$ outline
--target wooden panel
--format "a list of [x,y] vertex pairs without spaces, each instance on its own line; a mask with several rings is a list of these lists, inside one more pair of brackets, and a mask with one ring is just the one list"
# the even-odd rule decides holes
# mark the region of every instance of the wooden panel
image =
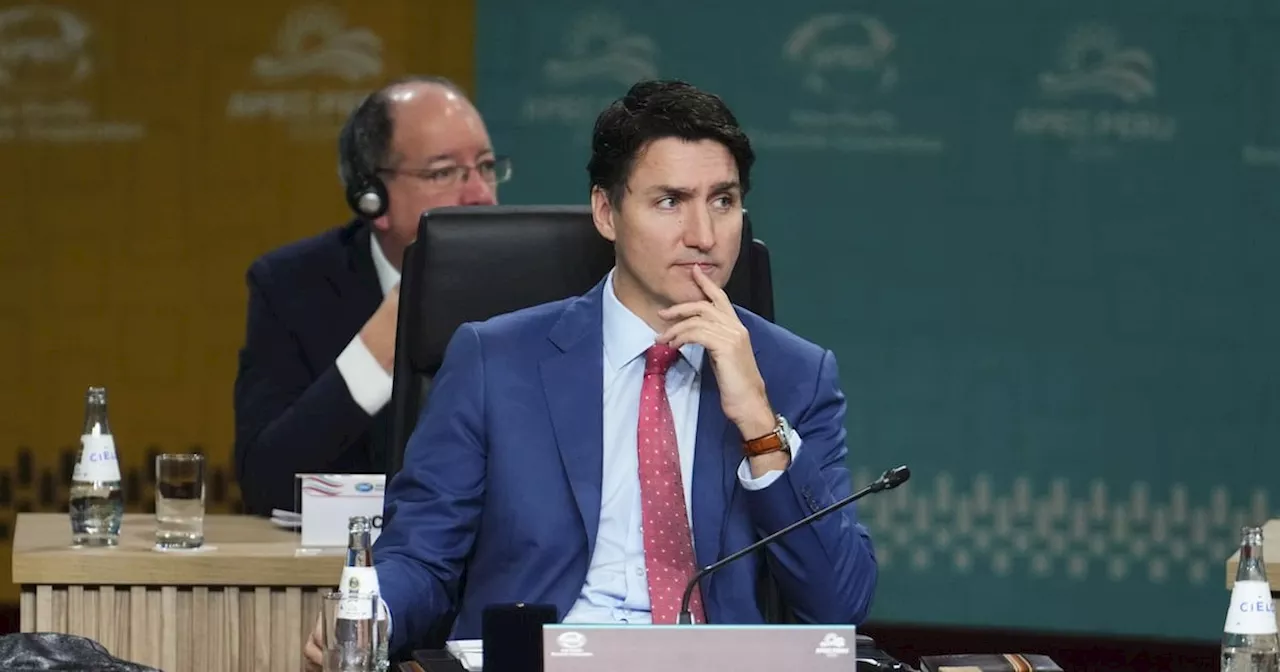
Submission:
[[20,630],[23,632],[32,632],[36,630],[34,618],[36,599],[36,594],[33,588],[27,587],[20,593]]
[[38,586],[36,589],[36,603],[35,626],[38,631],[55,631],[52,618],[53,610],[53,588],[50,586]]
[[84,590],[82,586],[70,586],[67,590],[67,633],[87,636],[86,630],[85,617]]
[[[115,656],[172,672],[200,671],[221,672],[297,672],[303,669],[302,647],[318,617],[321,593],[329,590],[297,587],[244,590],[236,588],[193,588],[136,586],[127,588],[90,586],[44,586],[23,592],[22,631],[48,630],[68,631],[65,624],[75,623],[80,633],[93,637]],[[65,625],[61,627],[37,627],[41,623]],[[78,617],[72,615],[73,609],[79,609]]]
[[210,638],[208,654],[206,662],[210,669],[230,669],[227,662],[230,658],[229,651],[233,650],[235,645],[229,633],[229,625],[226,621],[226,605],[230,598],[229,594],[233,589],[228,589],[224,591],[209,591],[209,608],[208,617]]
[[160,589],[160,612],[161,616],[160,631],[160,660],[158,667],[163,670],[173,669],[178,663],[178,633],[183,631],[179,629],[178,604],[178,589],[173,586],[165,586]]
[[127,595],[111,586],[104,586],[99,588],[99,615],[101,620],[99,626],[99,642],[110,651],[124,650],[127,643],[127,630],[123,625],[127,620],[128,609],[127,604]]
[[202,587],[196,587],[191,592],[191,605],[190,632],[201,634],[192,638],[189,655],[194,664],[210,665],[211,649],[219,639],[215,639],[216,633],[210,624],[215,622],[208,588]]
[[297,623],[307,624],[302,617],[302,588],[286,588],[284,592],[284,603],[282,608],[284,612],[284,620],[271,623],[271,626],[280,626],[280,638],[277,644],[282,647],[285,657],[283,666],[292,669],[302,669],[302,646],[307,640],[303,638],[298,630]]

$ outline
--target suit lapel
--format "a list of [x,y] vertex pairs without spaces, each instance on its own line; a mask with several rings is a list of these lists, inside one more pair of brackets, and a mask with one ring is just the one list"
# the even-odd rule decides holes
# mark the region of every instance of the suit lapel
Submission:
[[603,349],[602,340],[601,285],[597,285],[590,293],[571,302],[548,337],[558,350],[540,362],[540,371],[559,454],[583,523],[588,542],[588,558],[593,554],[600,517],[603,461]]
[[342,318],[346,322],[354,321],[358,330],[380,304],[383,298],[371,252],[371,230],[369,226],[356,220],[341,231],[342,253],[339,263],[334,265],[327,275],[329,283],[338,297]]

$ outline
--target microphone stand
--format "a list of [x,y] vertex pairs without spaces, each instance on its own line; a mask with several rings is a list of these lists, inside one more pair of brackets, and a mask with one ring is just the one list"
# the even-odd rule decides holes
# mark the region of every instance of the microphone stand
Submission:
[[678,624],[692,624],[692,615],[688,608],[694,588],[698,586],[702,578],[716,571],[722,567],[767,545],[795,530],[808,525],[868,495],[895,488],[910,478],[910,470],[904,465],[886,471],[882,476],[868,486],[755,542],[699,570],[688,583],[682,596],[681,609],[678,618]]

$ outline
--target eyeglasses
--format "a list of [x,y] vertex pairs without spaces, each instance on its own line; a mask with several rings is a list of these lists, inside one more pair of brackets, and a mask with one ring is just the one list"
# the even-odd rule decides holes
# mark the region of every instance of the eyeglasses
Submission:
[[494,185],[508,181],[512,173],[512,163],[509,157],[500,156],[477,162],[475,166],[457,164],[440,166],[427,169],[403,169],[383,168],[379,172],[408,176],[424,181],[434,188],[443,189],[466,183],[473,171],[488,184]]

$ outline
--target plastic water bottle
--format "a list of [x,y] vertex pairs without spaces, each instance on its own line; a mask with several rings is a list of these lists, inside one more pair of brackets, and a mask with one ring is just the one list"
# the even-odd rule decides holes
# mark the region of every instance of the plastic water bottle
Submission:
[[1280,672],[1280,643],[1278,639],[1275,606],[1267,578],[1263,550],[1263,535],[1260,527],[1244,527],[1242,533],[1238,568],[1225,624],[1221,652],[1221,672]]
[[381,597],[377,574],[374,565],[371,545],[371,520],[364,516],[351,516],[349,520],[349,540],[345,564],[341,578],[340,591],[344,593],[379,593],[379,606],[376,616],[377,645],[376,668],[379,672],[385,672],[389,667],[388,644],[388,621]]
[[102,387],[90,387],[86,394],[84,427],[81,436],[81,446],[73,472],[69,501],[73,546],[114,546],[118,544],[124,510],[120,471],[115,444],[108,420],[106,390]]

